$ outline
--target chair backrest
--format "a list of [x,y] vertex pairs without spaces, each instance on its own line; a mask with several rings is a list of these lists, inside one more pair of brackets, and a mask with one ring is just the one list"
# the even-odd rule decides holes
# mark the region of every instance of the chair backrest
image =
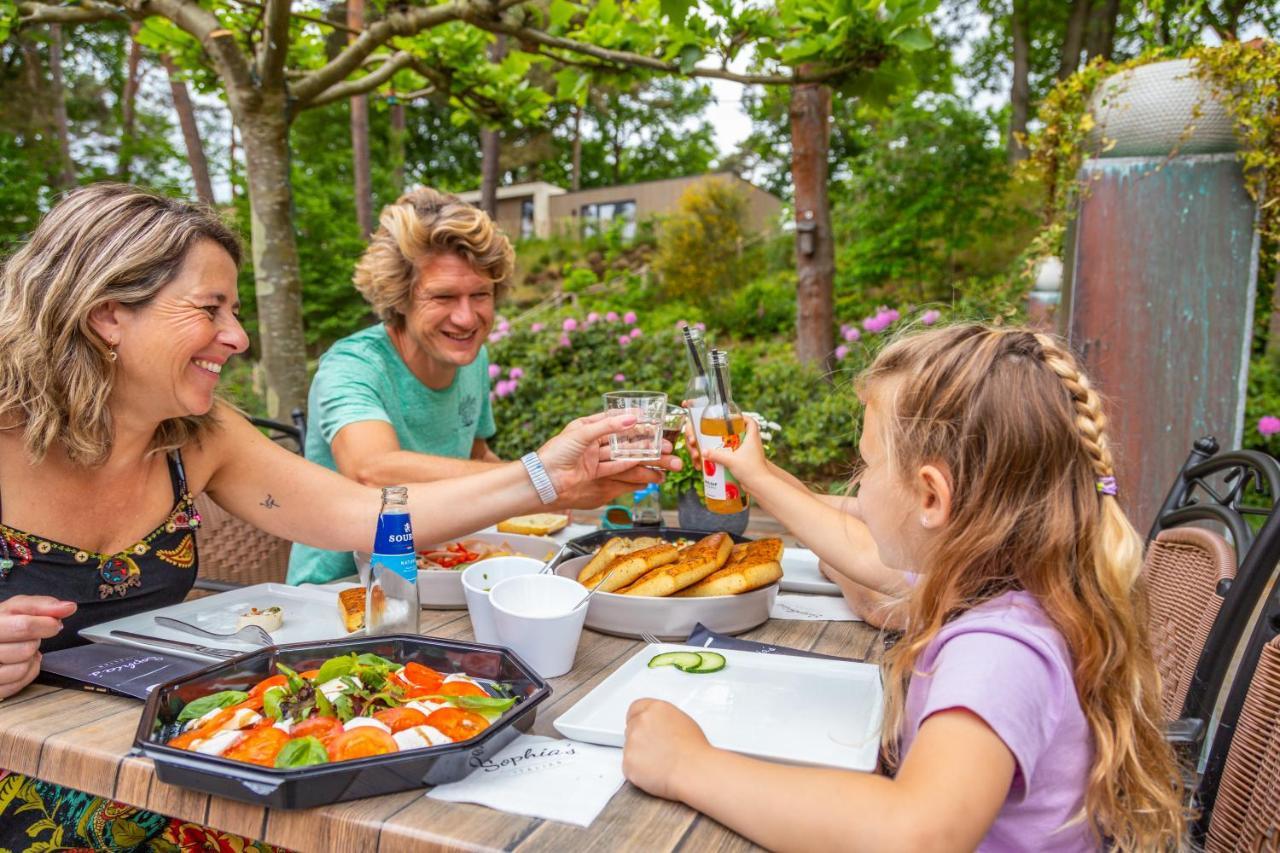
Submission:
[[[1156,541],[1162,532],[1194,522],[1210,522],[1225,529],[1235,550],[1235,576],[1219,578],[1215,589],[1219,610],[1200,643],[1202,650],[1189,679],[1179,676],[1177,689],[1182,695],[1181,713],[1172,718],[1187,717],[1207,721],[1230,670],[1237,647],[1248,630],[1250,616],[1269,588],[1280,558],[1280,513],[1274,512],[1280,497],[1280,463],[1265,453],[1244,450],[1219,453],[1216,440],[1207,437],[1197,440],[1186,463],[1180,471],[1153,526],[1150,538]],[[1147,586],[1152,596],[1178,597],[1179,590],[1158,589],[1154,581]],[[1265,519],[1256,535],[1249,519]],[[1153,619],[1162,615],[1153,607]]]
[[255,426],[265,431],[268,437],[282,445],[301,454],[305,448],[305,420],[301,428],[297,423],[296,416],[300,416],[301,412],[295,409],[295,424],[288,424],[264,418],[250,417],[250,422]]
[[1199,794],[1202,813],[1194,840],[1203,839],[1205,851],[1280,851],[1280,639],[1272,626],[1266,633],[1271,636],[1256,649],[1248,679],[1241,676],[1233,687],[1227,706],[1232,713],[1231,726],[1220,725]]
[[1218,534],[1195,526],[1163,530],[1148,547],[1143,568],[1149,595],[1148,626],[1154,654],[1162,680],[1162,701],[1166,720],[1181,718],[1196,667],[1223,602],[1218,591],[1224,581],[1229,583],[1236,575],[1236,551]]
[[202,520],[198,531],[199,563],[199,579],[248,585],[271,582],[284,583],[286,578],[291,542],[267,533],[223,509],[206,494],[202,494],[194,500]]

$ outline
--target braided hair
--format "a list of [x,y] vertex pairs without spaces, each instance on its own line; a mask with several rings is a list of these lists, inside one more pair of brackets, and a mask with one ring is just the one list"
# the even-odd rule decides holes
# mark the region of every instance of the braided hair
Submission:
[[1094,757],[1080,819],[1118,850],[1177,848],[1186,823],[1180,777],[1171,750],[1164,741],[1159,679],[1146,634],[1145,596],[1141,581],[1142,541],[1123,513],[1114,491],[1115,462],[1107,437],[1104,404],[1069,349],[1055,337],[1021,328],[962,324],[909,334],[888,345],[858,381],[863,403],[876,405],[889,462],[904,484],[924,464],[946,471],[951,487],[951,510],[910,600],[905,637],[886,654],[886,756],[895,763],[907,686],[916,660],[945,624],[977,605],[1010,590],[1024,590],[1035,597],[1071,651],[1076,694],[1093,735]]

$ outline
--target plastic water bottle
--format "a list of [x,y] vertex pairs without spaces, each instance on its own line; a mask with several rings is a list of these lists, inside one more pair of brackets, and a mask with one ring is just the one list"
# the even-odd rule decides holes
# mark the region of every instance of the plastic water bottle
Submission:
[[632,518],[634,527],[659,527],[662,522],[660,493],[658,484],[654,483],[649,485],[643,489],[634,492]]
[[407,500],[407,488],[398,486],[382,488],[382,505],[377,523],[366,596],[366,630],[369,635],[401,633],[419,633],[420,604],[418,594],[416,557]]

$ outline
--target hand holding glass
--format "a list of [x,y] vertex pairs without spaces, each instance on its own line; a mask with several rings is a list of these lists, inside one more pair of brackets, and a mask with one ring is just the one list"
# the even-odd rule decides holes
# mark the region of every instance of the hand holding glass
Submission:
[[606,411],[612,414],[630,414],[637,418],[635,425],[610,436],[611,457],[616,460],[656,460],[661,459],[664,421],[667,406],[665,393],[642,391],[620,391],[605,393],[604,398]]

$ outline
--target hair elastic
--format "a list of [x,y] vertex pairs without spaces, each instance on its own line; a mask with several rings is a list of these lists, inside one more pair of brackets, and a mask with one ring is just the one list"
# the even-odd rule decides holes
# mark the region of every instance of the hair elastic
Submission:
[[1097,491],[1101,494],[1105,495],[1116,496],[1118,492],[1116,477],[1112,476],[1105,476],[1097,479],[1096,484]]

